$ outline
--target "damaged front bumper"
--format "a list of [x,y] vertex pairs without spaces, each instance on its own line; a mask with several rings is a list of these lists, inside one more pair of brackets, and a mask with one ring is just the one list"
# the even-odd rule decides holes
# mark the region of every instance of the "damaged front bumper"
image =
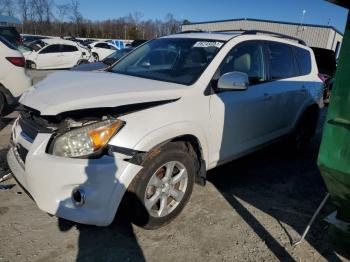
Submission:
[[[123,155],[114,153],[111,156],[107,155],[97,159],[77,159],[53,156],[45,152],[52,134],[38,133],[33,141],[23,131],[16,120],[14,126],[12,136],[12,146],[9,151],[7,156],[8,164],[16,179],[32,197],[40,209],[48,213],[62,218],[80,223],[101,226],[108,226],[113,220],[121,200],[129,184],[136,174],[140,171],[142,167],[124,160]],[[72,193],[78,188],[84,192],[84,203],[81,205],[77,205],[72,198]]]

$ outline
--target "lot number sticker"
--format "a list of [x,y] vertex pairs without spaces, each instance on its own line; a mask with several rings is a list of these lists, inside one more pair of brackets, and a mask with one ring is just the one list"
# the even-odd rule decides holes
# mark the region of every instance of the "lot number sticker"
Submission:
[[202,47],[200,48],[213,47],[219,48],[224,44],[221,42],[214,42],[202,41],[198,41],[200,42],[196,42],[193,47]]

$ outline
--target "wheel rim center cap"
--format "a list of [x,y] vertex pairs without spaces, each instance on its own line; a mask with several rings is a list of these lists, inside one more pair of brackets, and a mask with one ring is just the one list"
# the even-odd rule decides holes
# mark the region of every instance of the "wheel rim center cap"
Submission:
[[162,192],[165,193],[169,193],[170,191],[170,184],[169,183],[166,183],[162,184]]

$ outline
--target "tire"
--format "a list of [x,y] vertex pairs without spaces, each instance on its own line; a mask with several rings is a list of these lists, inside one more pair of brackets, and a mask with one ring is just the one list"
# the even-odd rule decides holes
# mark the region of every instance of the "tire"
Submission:
[[94,53],[92,53],[93,59],[94,57],[94,62],[98,62],[99,61],[99,57],[98,54]]
[[[128,211],[132,206],[132,211],[128,213],[130,221],[138,226],[148,229],[156,229],[164,226],[171,222],[182,210],[188,202],[193,189],[195,174],[195,161],[190,155],[187,146],[181,142],[172,142],[150,152],[143,164],[144,167],[134,179],[128,189],[127,196]],[[166,170],[173,171],[167,173]]]
[[306,112],[301,118],[291,137],[290,142],[292,150],[297,154],[302,154],[306,152],[312,138],[315,132],[317,124],[318,119],[316,115],[309,113]]
[[4,96],[0,91],[0,117],[2,117],[6,108],[6,101]]

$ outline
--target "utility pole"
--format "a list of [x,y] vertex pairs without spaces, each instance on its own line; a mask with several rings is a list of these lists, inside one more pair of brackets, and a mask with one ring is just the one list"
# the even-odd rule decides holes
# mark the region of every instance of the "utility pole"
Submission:
[[302,11],[302,16],[300,24],[297,28],[296,36],[298,36],[299,32],[299,28],[301,28],[301,30],[304,22],[305,15],[307,11],[304,9]]

